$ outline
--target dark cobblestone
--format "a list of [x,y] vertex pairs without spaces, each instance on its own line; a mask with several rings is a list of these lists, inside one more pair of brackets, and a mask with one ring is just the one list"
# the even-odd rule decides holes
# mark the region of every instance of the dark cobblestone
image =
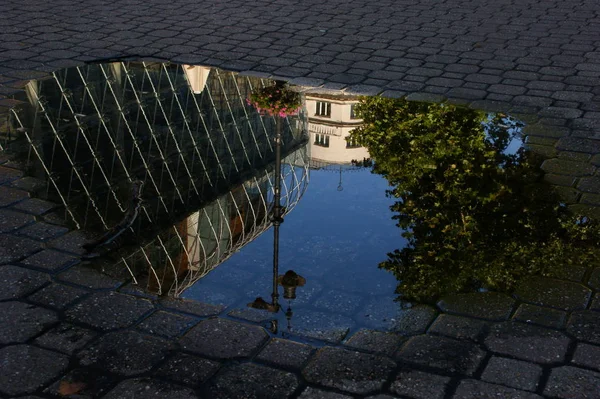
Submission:
[[548,364],[563,362],[571,340],[565,335],[560,332],[530,325],[514,322],[505,322],[494,325],[485,341],[487,348],[494,352],[537,363]]
[[578,343],[571,362],[578,366],[582,366],[594,369],[600,371],[600,346],[586,344],[584,343]]
[[34,253],[41,249],[40,243],[26,238],[3,234],[0,234],[0,265],[16,261]]
[[528,323],[536,324],[547,327],[559,329],[564,328],[566,320],[567,312],[554,309],[537,306],[529,304],[521,304],[512,319]]
[[42,332],[50,326],[58,321],[57,314],[50,310],[42,308],[37,306],[15,301],[0,302],[0,345],[4,345],[12,343],[22,343]]
[[392,383],[390,389],[393,393],[417,399],[443,399],[445,391],[450,378],[414,370],[401,370]]
[[110,399],[133,398],[156,399],[162,399],[167,397],[170,399],[194,399],[198,397],[191,389],[162,381],[145,378],[131,379],[123,381],[102,398]]
[[307,387],[302,393],[299,397],[299,399],[351,399],[351,397],[349,396],[333,392],[316,389],[317,388]]
[[365,395],[381,389],[383,385],[395,367],[395,363],[384,357],[356,352],[337,348],[325,347],[317,352],[315,356],[305,368],[302,373],[304,377],[308,382],[357,394]]
[[41,222],[38,222],[20,229],[17,234],[36,240],[41,241],[47,241],[54,238],[66,233],[68,229],[64,227],[45,223]]
[[209,319],[200,323],[187,333],[180,340],[181,344],[186,350],[213,358],[225,359],[240,358],[246,358],[252,356],[258,349],[269,337],[262,328],[222,319]]
[[105,330],[109,330],[127,327],[132,325],[136,322],[144,315],[153,309],[153,305],[148,300],[124,295],[112,292],[96,293],[89,296],[71,308],[65,313],[68,320],[84,323],[99,329]]
[[2,210],[0,213],[0,233],[5,233],[12,232],[29,224],[33,222],[34,220],[33,216],[25,214],[19,212],[15,212],[7,210]]
[[468,339],[476,341],[482,334],[487,324],[482,321],[474,319],[451,315],[443,314],[438,317],[430,328],[428,332],[447,336],[458,339]]
[[221,371],[216,377],[212,379],[211,384],[208,389],[209,394],[207,397],[218,399],[225,398],[270,399],[275,399],[286,398],[298,388],[298,379],[294,374],[257,365],[247,363],[245,364],[233,365]]
[[165,340],[131,331],[121,331],[108,333],[104,335],[77,355],[80,361],[81,365],[98,368],[122,375],[131,376],[146,372],[161,362],[165,357],[172,345]]
[[78,288],[62,285],[57,283],[53,283],[29,296],[27,299],[32,302],[55,308],[61,310],[88,293],[88,291]]
[[391,356],[400,348],[401,344],[405,339],[397,334],[391,333],[368,330],[364,329],[357,332],[345,343],[346,346],[366,351],[378,353],[384,355]]
[[150,334],[159,335],[168,338],[177,338],[194,325],[198,323],[199,319],[192,317],[183,315],[179,315],[161,311],[155,312],[140,323],[137,327],[140,331]]
[[274,338],[265,347],[256,357],[257,360],[273,365],[280,368],[295,370],[300,370],[307,361],[314,349],[311,346],[290,341]]
[[567,331],[576,337],[577,339],[595,344],[600,344],[600,328],[597,327],[600,325],[600,313],[592,311],[579,311],[577,312],[573,312],[567,324]]
[[154,372],[154,375],[179,383],[190,386],[196,387],[204,382],[210,377],[217,372],[221,363],[186,354],[178,353],[169,359]]
[[515,295],[522,300],[527,302],[531,302],[538,305],[552,307],[568,311],[574,310],[585,309],[591,297],[592,291],[580,284],[564,281],[539,277],[531,277],[523,280],[516,289]]
[[29,345],[18,345],[14,346],[10,346],[0,349],[0,377],[0,392],[12,396],[30,393],[42,387],[61,375],[67,366],[68,362],[66,357],[57,353]]
[[438,306],[442,311],[462,315],[476,317],[491,320],[507,320],[514,306],[515,301],[506,295],[497,293],[490,292],[488,293],[480,293],[458,294],[447,296],[438,302]]
[[542,375],[542,368],[538,365],[521,361],[498,357],[492,357],[489,361],[481,377],[482,380],[523,390],[530,391],[534,391],[538,388],[539,381]]
[[66,323],[63,323],[50,330],[35,340],[35,343],[40,346],[68,354],[72,354],[78,350],[83,348],[86,344],[96,337],[97,334],[93,331]]
[[39,272],[20,267],[10,265],[0,266],[0,300],[13,299],[20,298],[25,296],[40,288],[45,284],[49,282],[49,277],[44,273]]
[[398,358],[404,361],[438,369],[442,371],[468,375],[472,375],[476,370],[485,357],[485,352],[477,345],[469,342],[427,335],[423,335],[412,338],[406,343],[398,354]]
[[522,399],[541,399],[542,397],[535,394],[506,387],[481,381],[471,380],[463,380],[458,387],[454,396],[453,399],[471,399],[475,398],[480,399],[495,399],[499,398]]
[[83,264],[79,265],[76,265],[61,273],[57,277],[58,280],[80,286],[89,289],[115,289],[122,285],[122,282],[104,274]]
[[595,398],[599,397],[600,389],[600,373],[568,366],[552,369],[550,376],[543,393],[549,396],[563,399],[574,398]]

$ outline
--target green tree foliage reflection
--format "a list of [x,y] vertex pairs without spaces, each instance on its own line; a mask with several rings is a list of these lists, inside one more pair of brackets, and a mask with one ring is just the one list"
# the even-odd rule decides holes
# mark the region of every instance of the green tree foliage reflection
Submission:
[[374,97],[362,99],[355,109],[365,124],[352,132],[353,138],[368,149],[375,161],[374,172],[383,175],[392,187],[387,193],[397,199],[391,209],[409,244],[391,254],[380,266],[393,272],[399,280],[398,293],[406,299],[431,300],[443,294],[483,288],[503,290],[510,289],[521,276],[533,274],[548,275],[569,265],[590,262],[596,258],[600,242],[598,225],[588,219],[571,215],[548,186],[542,183],[539,165],[542,160],[523,148],[510,152],[508,146],[520,127],[520,123],[503,115],[494,115],[450,105],[437,105]]

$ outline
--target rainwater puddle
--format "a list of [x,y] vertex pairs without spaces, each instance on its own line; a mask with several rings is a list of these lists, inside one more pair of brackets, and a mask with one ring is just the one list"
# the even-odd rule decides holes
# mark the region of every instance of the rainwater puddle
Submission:
[[574,214],[585,212],[579,191],[564,185],[570,174],[594,173],[595,168],[585,160],[525,148],[544,147],[543,139],[524,137],[524,124],[515,118],[452,106],[351,96],[341,91],[299,87],[202,66],[129,62],[85,66],[56,72],[46,80],[31,81],[17,99],[24,102],[10,113],[2,144],[39,184],[36,195],[63,205],[63,211],[47,218],[85,231],[89,239],[81,249],[82,257],[108,274],[129,280],[151,294],[189,299],[222,306],[224,314],[261,323],[277,334],[341,341],[348,332],[362,328],[411,332],[426,328],[436,312],[429,304],[443,294],[463,291],[510,290],[521,275],[562,273],[565,260],[583,265],[596,255],[597,226]]

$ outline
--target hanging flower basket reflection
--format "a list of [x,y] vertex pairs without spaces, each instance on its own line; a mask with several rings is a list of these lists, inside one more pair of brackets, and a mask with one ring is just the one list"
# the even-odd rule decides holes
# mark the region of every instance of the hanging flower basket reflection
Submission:
[[253,106],[257,111],[263,115],[284,117],[297,115],[301,107],[301,102],[299,93],[293,91],[286,87],[284,82],[277,81],[274,85],[260,88],[253,92],[246,100],[247,104]]

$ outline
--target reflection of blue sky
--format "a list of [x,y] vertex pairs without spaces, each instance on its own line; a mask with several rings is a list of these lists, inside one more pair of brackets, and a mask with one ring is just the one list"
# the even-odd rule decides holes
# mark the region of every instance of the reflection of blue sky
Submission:
[[[387,258],[387,253],[402,246],[404,241],[399,228],[395,226],[389,207],[394,200],[386,197],[387,182],[382,178],[365,170],[342,172],[343,191],[337,191],[340,177],[339,171],[312,170],[307,191],[296,207],[285,219],[280,231],[280,275],[290,269],[307,278],[306,286],[298,289],[299,297],[295,305],[295,311],[305,307],[319,312],[342,313],[361,324],[359,320],[367,303],[376,296],[391,304],[396,283],[395,278],[388,272],[378,268],[379,263]],[[210,301],[221,292],[236,296],[221,302],[241,308],[257,296],[269,299],[271,279],[273,235],[271,229],[249,244],[184,293],[184,297],[201,300]],[[347,298],[348,304],[333,305],[342,298]]]

